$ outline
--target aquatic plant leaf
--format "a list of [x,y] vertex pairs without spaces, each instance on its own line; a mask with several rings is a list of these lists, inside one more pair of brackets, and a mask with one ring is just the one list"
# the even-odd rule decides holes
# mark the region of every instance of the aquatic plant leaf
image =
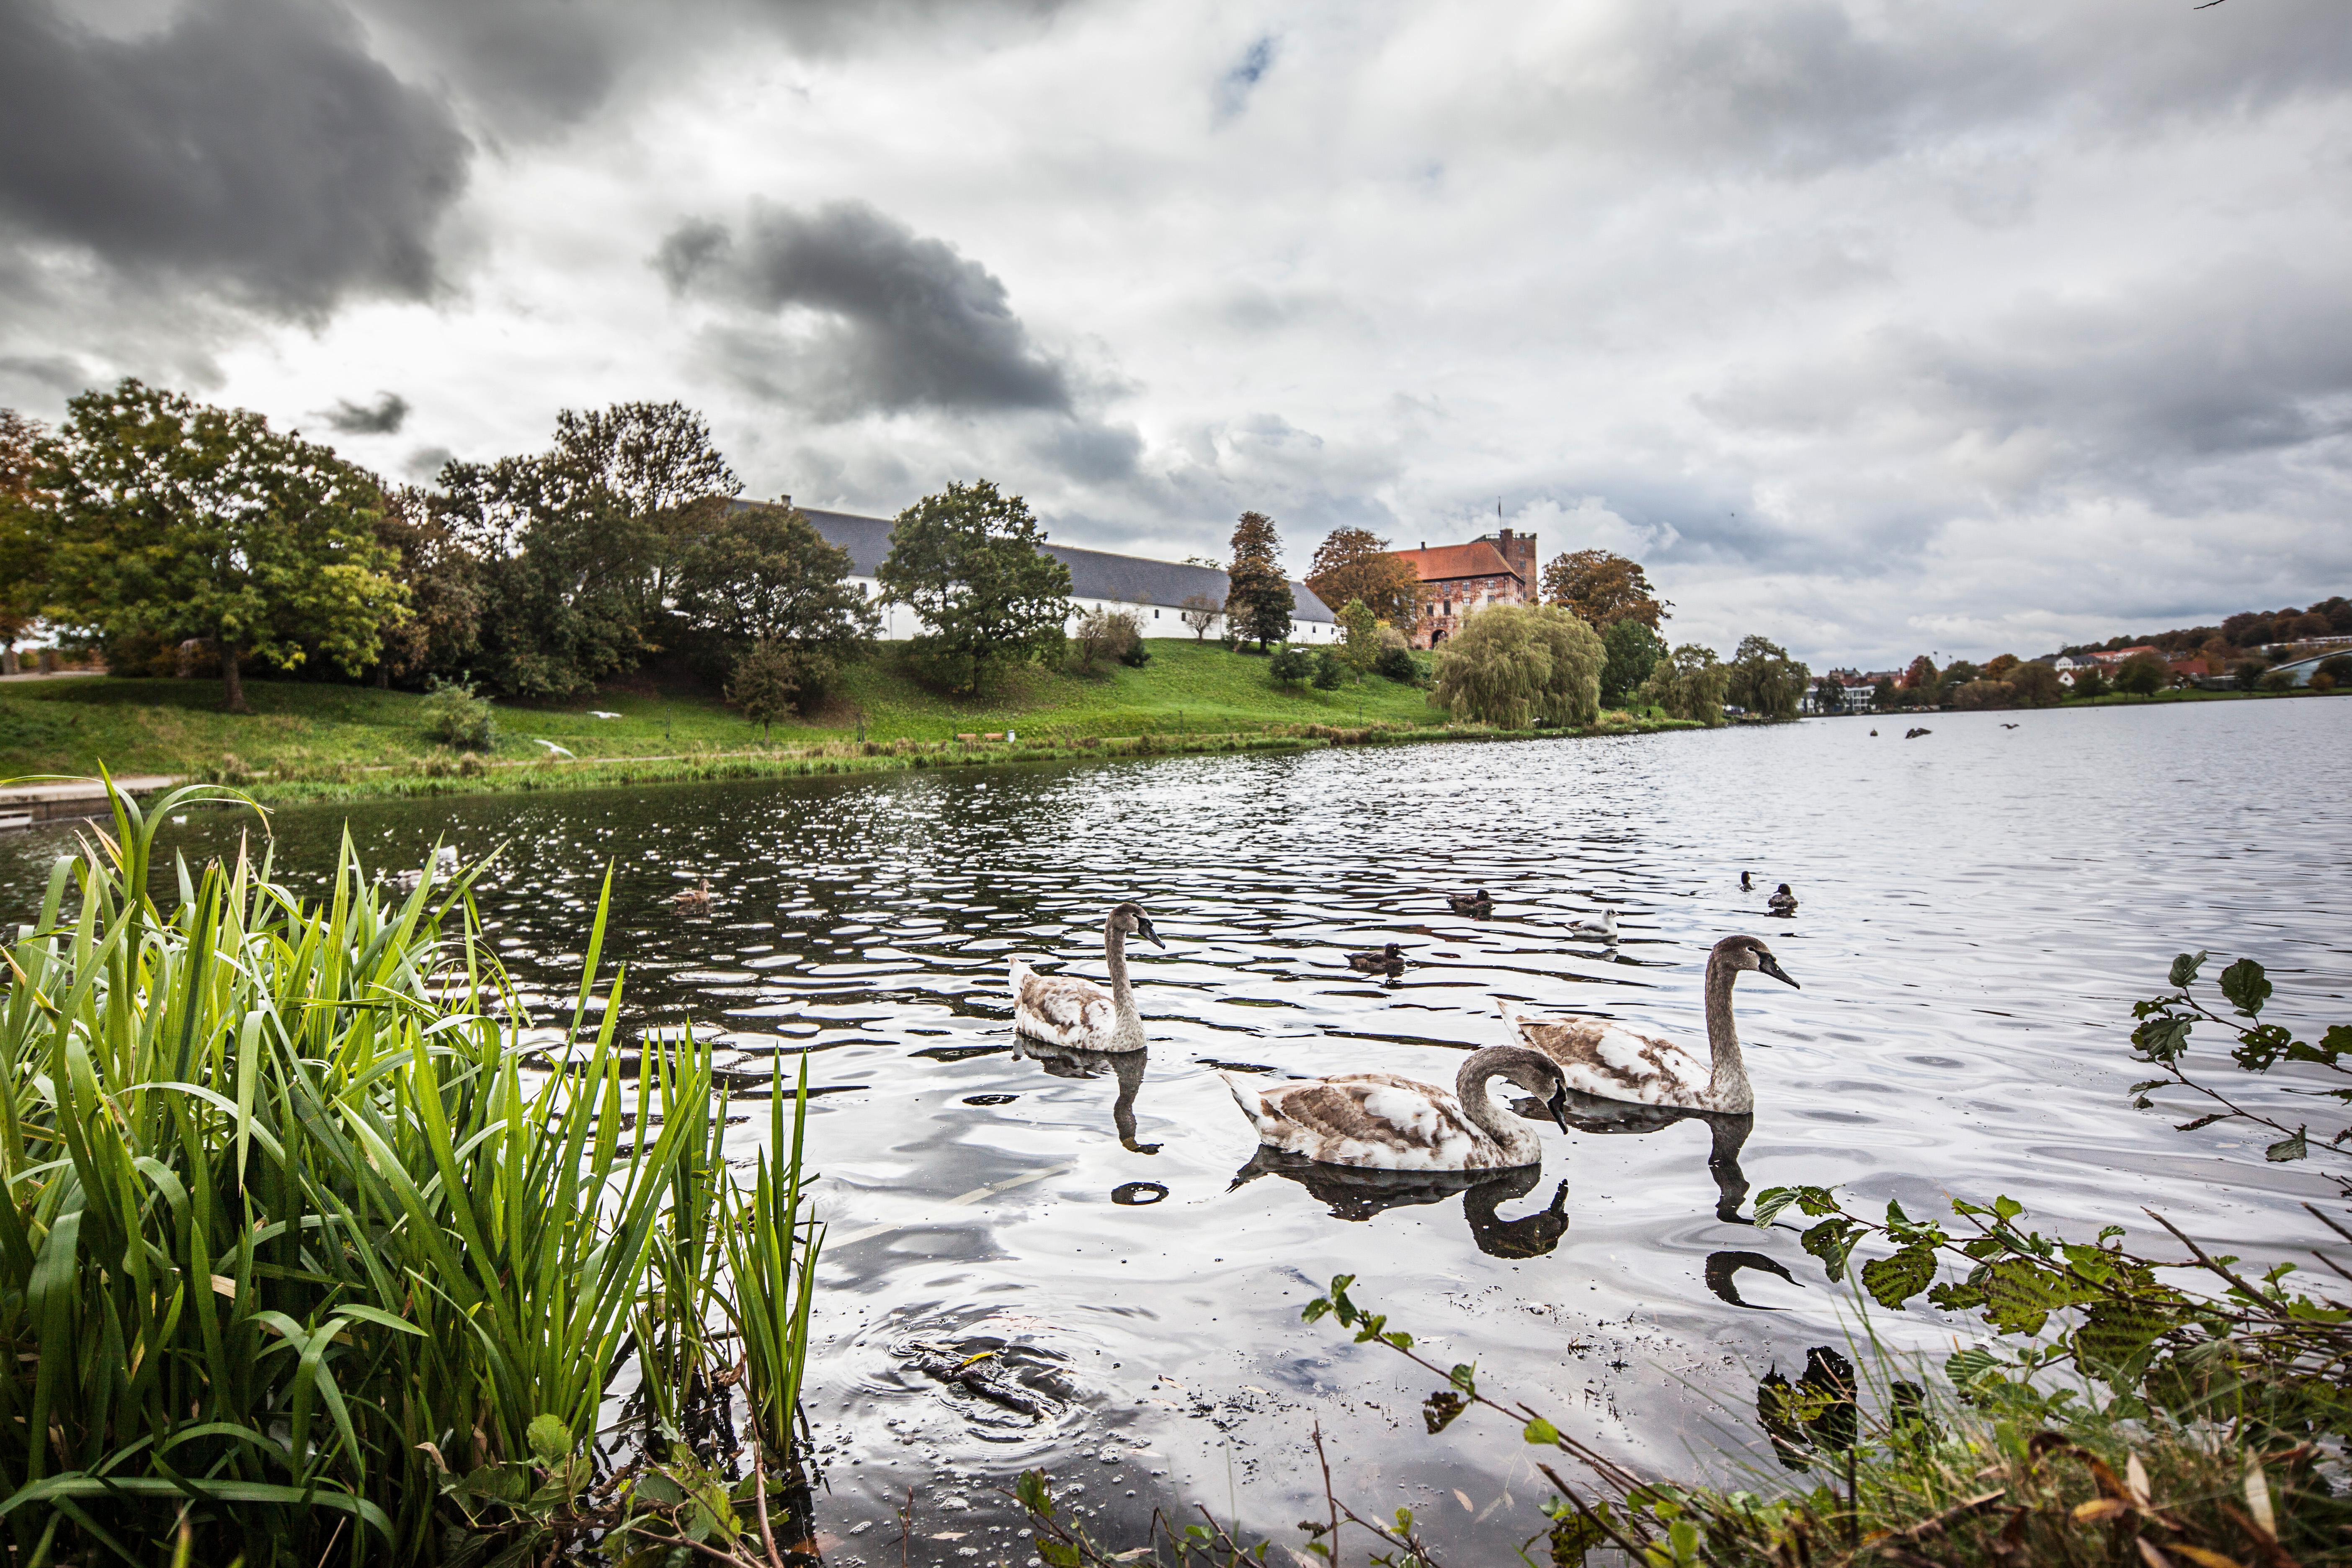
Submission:
[[2283,1163],[2304,1159],[2307,1156],[2306,1129],[2300,1127],[2295,1133],[2269,1145],[2265,1150],[2265,1160],[2274,1163]]
[[542,1414],[532,1419],[527,1429],[526,1436],[533,1453],[544,1466],[554,1466],[568,1455],[573,1447],[570,1428],[562,1419],[551,1414]]
[[2224,994],[2242,1015],[2250,1017],[2257,1016],[2273,991],[2263,966],[2250,958],[2242,958],[2225,968],[2219,979]]
[[1889,1257],[1865,1262],[1859,1270],[1862,1283],[1876,1301],[1890,1310],[1900,1309],[1907,1300],[1933,1284],[1936,1269],[1935,1251],[1925,1244],[1914,1244]]

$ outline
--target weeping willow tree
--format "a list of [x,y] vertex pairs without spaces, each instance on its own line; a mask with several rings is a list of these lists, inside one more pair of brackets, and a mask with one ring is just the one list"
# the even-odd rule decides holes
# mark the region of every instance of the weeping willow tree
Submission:
[[1672,717],[1714,727],[1724,723],[1723,707],[1732,674],[1712,649],[1698,644],[1679,645],[1656,666],[1640,692],[1643,700],[1664,709]]
[[1467,616],[1459,632],[1437,650],[1433,700],[1445,705],[1457,720],[1487,723],[1505,728],[1524,728],[1538,721],[1562,725],[1587,725],[1598,718],[1600,677],[1606,653],[1599,637],[1573,613],[1553,606],[1497,605]]

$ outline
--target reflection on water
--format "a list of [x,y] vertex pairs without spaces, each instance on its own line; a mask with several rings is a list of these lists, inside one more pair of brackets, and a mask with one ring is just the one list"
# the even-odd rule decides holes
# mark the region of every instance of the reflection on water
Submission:
[[[1171,1499],[1202,1502],[1286,1539],[1307,1500],[1301,1445],[1313,1420],[1333,1438],[1338,1482],[1360,1507],[1413,1506],[1438,1545],[1463,1560],[1501,1560],[1539,1527],[1516,1437],[1468,1416],[1431,1438],[1401,1363],[1297,1315],[1334,1274],[1357,1274],[1356,1297],[1600,1448],[1667,1465],[1728,1436],[1760,1443],[1748,1390],[1764,1370],[1843,1342],[1842,1296],[1789,1231],[1740,1218],[1750,1184],[1843,1183],[1858,1201],[1936,1213],[1950,1193],[2018,1194],[2044,1229],[2146,1226],[2145,1203],[2251,1257],[2299,1227],[2294,1200],[2323,1190],[2225,1125],[2185,1135],[2126,1110],[2126,1014],[2182,948],[2261,956],[2291,1022],[2352,971],[2352,849],[2320,814],[2352,744],[2352,701],[2310,701],[1990,716],[1948,714],[1908,743],[1853,721],[1600,742],[1548,742],[409,803],[276,813],[278,864],[316,887],[346,822],[371,866],[419,868],[440,838],[470,860],[504,847],[478,897],[491,936],[546,1024],[567,1014],[604,868],[614,870],[607,962],[628,964],[624,1036],[689,1024],[716,1037],[737,1095],[810,1064],[809,1141],[829,1224],[808,1412],[824,1467],[816,1528],[835,1563],[897,1562],[895,1507],[919,1489],[910,1562],[1026,1559],[998,1484],[1044,1462],[1112,1539]],[[1255,1148],[1214,1070],[1284,1079],[1381,1069],[1448,1085],[1465,1051],[1506,1041],[1497,997],[1703,1038],[1700,979],[1712,943],[1764,932],[1807,988],[1740,994],[1754,1118],[1650,1119],[1591,1106],[1568,1135],[1545,1126],[1543,1168],[1394,1198],[1290,1169],[1234,1184]],[[1130,955],[1150,1052],[1097,1063],[1016,1043],[1003,977],[1011,955],[1099,980],[1102,910],[1135,898],[1170,945]],[[20,919],[63,836],[48,831],[0,844],[0,903]],[[1947,1349],[1958,1322],[1927,1308],[1873,1320],[1895,1342]],[[199,857],[232,847],[238,821],[199,811],[163,842]],[[1346,958],[1398,942],[1403,973],[1355,973]],[[1767,925],[1769,889],[1801,889],[1799,912]],[[1578,934],[1601,908],[1615,910],[1616,942]],[[765,1125],[754,1115],[729,1134],[745,1158]],[[1457,915],[1445,894],[1481,889],[1492,903]]]
[[1567,1227],[1568,1183],[1560,1181],[1549,1207],[1507,1222],[1496,1213],[1501,1204],[1524,1196],[1538,1184],[1543,1172],[1539,1165],[1464,1172],[1410,1172],[1331,1165],[1261,1145],[1232,1180],[1234,1189],[1270,1173],[1298,1183],[1337,1219],[1362,1222],[1397,1207],[1443,1204],[1459,1194],[1472,1237],[1482,1252],[1494,1257],[1528,1259],[1552,1252]]

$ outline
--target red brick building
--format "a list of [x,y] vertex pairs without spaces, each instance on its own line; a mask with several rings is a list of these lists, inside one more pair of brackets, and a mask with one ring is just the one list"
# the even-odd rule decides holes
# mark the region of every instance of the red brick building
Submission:
[[1537,536],[1505,529],[1466,543],[1394,552],[1413,565],[1427,592],[1423,616],[1409,640],[1417,648],[1434,647],[1458,630],[1463,617],[1475,610],[1496,604],[1534,604],[1539,602]]

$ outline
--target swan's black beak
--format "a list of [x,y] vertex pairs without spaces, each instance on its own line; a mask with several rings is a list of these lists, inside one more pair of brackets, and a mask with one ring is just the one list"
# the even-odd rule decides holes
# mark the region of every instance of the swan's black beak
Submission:
[[1773,956],[1768,952],[1759,955],[1759,967],[1761,972],[1795,988],[1802,989],[1798,983],[1783,970]]
[[1564,1133],[1571,1131],[1565,1116],[1567,1089],[1564,1084],[1557,1089],[1547,1103],[1547,1107],[1556,1123]]
[[1140,917],[1139,921],[1139,933],[1156,946],[1165,949],[1166,943],[1158,936],[1154,928],[1148,917]]

